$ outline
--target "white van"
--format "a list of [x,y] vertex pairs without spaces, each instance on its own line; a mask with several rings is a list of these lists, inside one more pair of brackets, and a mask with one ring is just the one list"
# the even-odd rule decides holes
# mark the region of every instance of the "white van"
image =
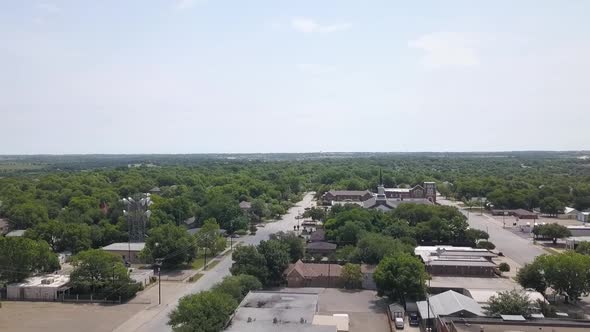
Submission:
[[396,329],[403,329],[404,327],[404,319],[399,317],[396,317],[394,321],[394,322]]

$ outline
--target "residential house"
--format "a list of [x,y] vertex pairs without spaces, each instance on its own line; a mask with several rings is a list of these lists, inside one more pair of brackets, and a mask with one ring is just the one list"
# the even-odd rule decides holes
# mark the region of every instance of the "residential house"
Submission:
[[581,212],[575,209],[576,208],[569,207],[565,207],[563,213],[557,215],[558,219],[577,219],[578,213],[580,213]]
[[321,229],[316,229],[315,231],[311,233],[309,241],[312,242],[324,242],[325,240],[325,230],[320,228]]
[[327,256],[333,253],[335,253],[337,246],[336,244],[331,243],[323,241],[319,241],[317,242],[311,242],[306,245],[306,252],[311,255],[320,255]]
[[239,203],[239,205],[240,209],[244,212],[248,212],[251,209],[252,205],[251,203],[246,201],[243,201]]
[[305,263],[299,260],[296,263],[292,264],[285,270],[284,274],[287,281],[288,287],[339,287],[341,284],[341,278],[342,267],[337,264]]
[[155,195],[153,194],[157,195],[160,195],[162,191],[159,187],[155,186],[157,187],[154,187],[148,191],[150,194]]

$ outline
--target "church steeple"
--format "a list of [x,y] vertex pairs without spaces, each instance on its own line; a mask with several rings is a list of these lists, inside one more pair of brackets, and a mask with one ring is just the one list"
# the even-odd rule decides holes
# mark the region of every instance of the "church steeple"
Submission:
[[379,178],[379,183],[378,187],[377,200],[386,200],[385,190],[384,188],[382,174],[382,170],[380,167]]

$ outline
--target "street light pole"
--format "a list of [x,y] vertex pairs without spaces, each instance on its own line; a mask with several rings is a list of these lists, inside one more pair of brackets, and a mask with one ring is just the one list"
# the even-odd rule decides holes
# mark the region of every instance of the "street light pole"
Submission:
[[161,302],[161,267],[158,267],[158,303],[160,306]]

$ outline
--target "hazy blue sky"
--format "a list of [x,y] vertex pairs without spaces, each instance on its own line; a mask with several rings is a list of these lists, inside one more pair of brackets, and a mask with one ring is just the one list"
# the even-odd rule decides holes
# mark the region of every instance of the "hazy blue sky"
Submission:
[[170,153],[237,152],[370,151],[460,151],[544,149],[590,149],[590,1],[577,0],[559,1],[403,1],[287,0],[81,1],[20,1],[0,0],[0,154],[33,153]]

